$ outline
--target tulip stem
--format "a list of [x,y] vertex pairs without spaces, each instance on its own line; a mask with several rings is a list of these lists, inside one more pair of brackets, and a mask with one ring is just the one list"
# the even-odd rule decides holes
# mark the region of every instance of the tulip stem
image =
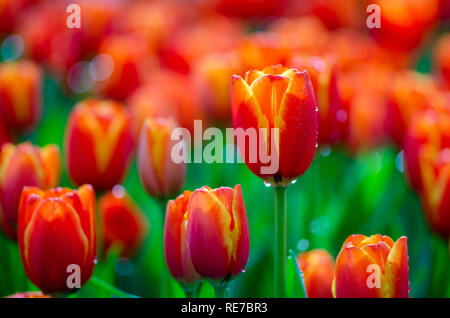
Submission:
[[281,298],[286,297],[286,245],[287,247],[286,238],[286,187],[274,187],[275,193],[275,202],[276,206],[275,213],[275,241],[274,264],[274,297]]
[[214,286],[215,294],[215,298],[227,298],[228,290],[228,284],[222,284],[215,287]]

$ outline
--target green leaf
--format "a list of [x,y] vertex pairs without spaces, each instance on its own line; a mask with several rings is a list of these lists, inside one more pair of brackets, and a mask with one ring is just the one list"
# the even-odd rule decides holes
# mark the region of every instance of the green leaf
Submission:
[[287,260],[287,274],[286,272],[287,278],[286,284],[287,292],[287,297],[292,298],[307,298],[303,278],[303,274],[298,265],[296,260],[296,256],[293,250],[289,250]]

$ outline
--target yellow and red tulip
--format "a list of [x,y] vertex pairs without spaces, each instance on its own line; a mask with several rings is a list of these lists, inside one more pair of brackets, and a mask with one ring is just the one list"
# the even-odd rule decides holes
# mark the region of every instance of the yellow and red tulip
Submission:
[[81,286],[89,279],[93,271],[96,255],[95,197],[93,188],[89,185],[85,185],[76,190],[64,188],[59,188],[43,191],[38,188],[32,187],[25,187],[21,197],[18,228],[18,241],[23,265],[28,278],[45,293],[64,292],[72,291],[67,283],[70,272],[68,266],[73,264],[79,266]]
[[332,298],[332,284],[335,273],[335,266],[333,257],[325,250],[321,249],[317,249],[301,253],[297,256],[297,260],[299,267],[303,273],[304,282],[307,295],[308,298]]
[[378,234],[368,237],[358,234],[349,236],[344,243],[340,252],[336,260],[336,271],[332,289],[334,298],[407,298],[409,293],[409,282],[408,273],[409,271],[408,260],[407,237],[402,236],[394,243],[392,239],[387,236],[383,236]]
[[166,198],[178,193],[184,185],[186,174],[186,167],[185,162],[175,163],[171,157],[172,148],[178,142],[171,139],[172,132],[176,127],[174,119],[156,118],[148,118],[145,121],[141,130],[137,151],[137,161],[140,179],[144,187],[151,196],[159,198]]
[[187,209],[192,192],[186,191],[174,200],[170,200],[167,205],[164,232],[164,248],[166,263],[172,276],[185,288],[189,288],[202,280],[202,277],[194,270],[188,248],[187,233],[188,216]]
[[121,257],[132,258],[139,250],[145,238],[148,231],[147,219],[138,207],[119,185],[106,194],[99,199],[99,220],[103,246],[101,251],[105,256],[111,248],[118,248]]
[[[234,129],[241,128],[245,130],[249,128],[257,129],[258,140],[263,139],[270,152],[275,152],[276,156],[279,161],[279,170],[273,174],[261,174],[262,161],[258,160],[254,162],[249,162],[249,142],[244,145],[238,143],[241,152],[246,154],[244,160],[252,172],[264,180],[273,184],[285,186],[305,172],[312,162],[316,149],[318,122],[317,105],[312,84],[306,71],[298,71],[294,69],[288,69],[280,65],[268,67],[262,71],[253,70],[246,73],[245,80],[239,76],[233,76],[231,91],[231,106]],[[277,147],[277,141],[271,132],[272,128],[279,129],[279,142]],[[260,128],[266,129],[266,135],[260,136]],[[271,147],[274,143],[276,147]]]
[[70,113],[65,135],[65,152],[68,172],[72,180],[79,185],[86,183],[91,184],[96,189],[110,189],[121,181],[128,167],[134,147],[134,141],[130,125],[130,116],[122,104],[108,100],[87,99],[77,104]]
[[22,132],[31,129],[40,121],[42,104],[41,98],[42,80],[42,73],[40,67],[36,64],[30,61],[21,61],[17,62],[7,62],[0,65],[0,117],[4,124],[12,130]]
[[49,145],[43,148],[34,146],[27,142],[16,146],[12,144],[6,144],[1,148],[0,161],[0,223],[5,233],[12,239],[16,239],[17,224],[20,198],[23,187],[28,186],[34,186],[46,189],[56,187],[59,183],[61,171],[61,164],[59,148],[55,145]]
[[194,191],[191,195],[187,209],[187,243],[194,270],[203,277],[215,281],[226,282],[233,277],[244,271],[249,255],[249,233],[246,212],[240,184],[232,188],[224,187],[213,189],[205,186]]

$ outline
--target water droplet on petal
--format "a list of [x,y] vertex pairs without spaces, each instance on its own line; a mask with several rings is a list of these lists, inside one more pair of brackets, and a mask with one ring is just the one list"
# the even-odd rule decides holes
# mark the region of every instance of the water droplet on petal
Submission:
[[295,180],[292,180],[291,184],[295,184],[297,181],[297,179],[293,179]]
[[267,187],[271,187],[271,183],[264,181],[264,185]]

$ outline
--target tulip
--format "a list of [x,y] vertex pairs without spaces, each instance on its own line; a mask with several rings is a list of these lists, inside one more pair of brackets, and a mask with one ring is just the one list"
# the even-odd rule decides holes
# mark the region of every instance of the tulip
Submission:
[[42,104],[41,98],[42,78],[42,73],[40,67],[35,63],[28,61],[21,61],[19,62],[9,62],[0,64],[0,117],[4,124],[12,130],[19,132],[23,132],[32,129],[40,121]]
[[[268,130],[272,128],[279,128],[279,144],[271,151],[276,151],[279,161],[279,169],[276,173],[265,175],[260,173],[262,162],[250,163],[247,155],[244,159],[252,172],[264,180],[278,186],[285,186],[304,173],[312,162],[316,148],[318,119],[316,102],[312,84],[306,71],[300,72],[294,69],[288,69],[279,65],[266,68],[262,71],[253,70],[246,73],[245,80],[239,76],[233,76],[231,92],[231,105],[234,128],[255,128],[266,128],[266,145],[273,143],[274,137],[269,138],[270,134]],[[242,153],[248,154],[249,146],[239,145]]]
[[224,187],[213,189],[206,186],[196,190],[191,195],[187,209],[187,244],[194,269],[201,276],[211,281],[216,289],[216,295],[222,296],[230,279],[244,271],[249,255],[249,233],[246,213],[240,184],[232,188]]
[[16,146],[12,144],[6,144],[1,148],[0,161],[0,222],[6,235],[12,239],[16,239],[17,224],[20,198],[23,187],[28,186],[36,186],[45,189],[51,188],[57,186],[60,180],[61,166],[59,148],[55,145],[49,145],[43,148],[36,147],[27,142]]
[[137,253],[143,242],[148,231],[147,219],[132,200],[125,192],[121,186],[115,186],[112,190],[99,199],[99,216],[103,247],[101,248],[105,256],[109,250],[114,247],[119,249],[121,257],[131,258]]
[[303,273],[304,282],[308,298],[333,298],[331,289],[335,271],[335,266],[333,257],[325,250],[321,249],[317,249],[307,252],[300,253],[297,257],[297,260],[299,267]]
[[[73,283],[82,285],[91,277],[94,266],[96,255],[95,196],[93,188],[89,185],[84,185],[77,190],[72,190],[65,188],[59,188],[43,191],[34,187],[27,187],[23,190],[20,202],[18,228],[18,241],[23,265],[28,278],[45,293],[68,292],[73,290]],[[75,274],[79,274],[78,278],[71,279],[71,270]],[[79,272],[74,266],[78,266]]]
[[403,236],[394,243],[392,239],[387,236],[383,236],[378,234],[368,237],[359,234],[349,236],[344,243],[336,261],[336,272],[332,289],[334,297],[341,298],[407,298],[409,291],[407,238]]
[[148,54],[146,46],[140,37],[136,35],[119,35],[115,34],[107,37],[100,43],[98,53],[103,55],[110,56],[114,64],[113,70],[109,77],[97,83],[97,89],[105,96],[115,99],[122,100],[126,98],[137,89],[142,82],[144,76],[153,62],[152,56]]
[[369,30],[374,39],[382,46],[394,51],[403,52],[408,52],[418,47],[424,41],[430,30],[438,20],[439,6],[438,0],[399,0],[395,1],[387,0],[376,0],[371,2],[379,6],[380,19],[380,27],[370,28]]
[[[317,146],[318,122],[317,106],[312,84],[306,71],[301,72],[278,65],[265,68],[262,72],[254,70],[246,72],[245,80],[239,76],[233,76],[231,90],[231,107],[234,129],[258,129],[256,133],[258,140],[252,140],[246,144],[238,139],[238,145],[247,165],[252,172],[275,187],[276,206],[275,213],[275,272],[275,297],[284,297],[286,293],[286,186],[305,172],[311,163]],[[263,173],[263,165],[259,149],[259,159],[250,162],[249,157],[250,150],[253,154],[258,147],[266,149],[274,155],[278,169],[273,173]]]
[[187,207],[192,193],[188,190],[183,193],[174,200],[170,200],[167,205],[166,216],[164,230],[164,244],[165,260],[171,274],[185,291],[187,295],[195,294],[200,285],[202,278],[194,269],[189,252],[187,240]]
[[137,150],[137,162],[140,179],[144,187],[151,196],[158,198],[167,198],[179,192],[184,185],[186,173],[186,166],[184,162],[176,163],[171,158],[172,147],[178,142],[171,139],[172,132],[176,127],[174,120],[161,118],[148,118],[142,127]]
[[396,145],[401,146],[408,126],[409,126],[414,114],[430,109],[441,110],[448,108],[448,97],[439,89],[434,81],[431,77],[415,72],[409,71],[398,73],[394,78],[387,95],[387,112],[384,127],[389,137],[394,141]]
[[134,146],[129,116],[122,104],[108,100],[87,99],[76,105],[69,116],[65,134],[65,150],[68,172],[72,180],[79,185],[86,183],[91,184],[95,189],[108,190],[121,181],[124,176],[130,161]]

